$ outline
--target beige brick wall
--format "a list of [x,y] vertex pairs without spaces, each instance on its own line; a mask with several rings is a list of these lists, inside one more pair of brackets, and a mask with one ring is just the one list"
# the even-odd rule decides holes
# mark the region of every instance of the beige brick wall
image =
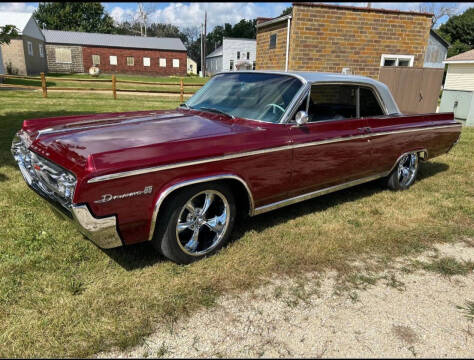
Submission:
[[[379,73],[381,54],[414,55],[414,67],[422,67],[428,42],[431,17],[425,14],[416,14],[375,10],[325,6],[312,6],[308,4],[294,4],[293,9],[290,37],[290,51],[289,70],[332,72],[340,73],[344,67],[350,67],[353,74],[368,76],[377,79]],[[257,36],[257,69],[279,69],[284,70],[286,38],[286,34],[281,44],[283,51],[278,53],[279,59],[275,59],[276,54],[272,53],[268,50],[269,34],[273,31],[271,26],[258,29]],[[286,29],[286,20],[277,25]]]
[[[270,25],[264,28],[264,31],[257,31],[256,52],[256,70],[284,70],[285,66],[286,56],[287,20],[274,25]],[[270,42],[270,37],[272,34],[276,34],[276,46],[273,50],[269,48]]]
[[1,45],[2,53],[2,58],[4,66],[5,73],[7,73],[7,69],[10,62],[14,71],[16,69],[18,75],[27,75],[24,52],[23,41],[20,37],[20,39],[12,39],[9,45]]

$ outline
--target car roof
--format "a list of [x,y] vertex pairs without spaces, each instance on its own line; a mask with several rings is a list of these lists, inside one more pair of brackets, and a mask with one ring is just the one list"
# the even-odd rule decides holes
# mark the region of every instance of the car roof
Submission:
[[323,83],[327,82],[336,83],[340,82],[349,83],[366,84],[376,89],[383,101],[388,114],[396,114],[400,112],[396,103],[388,87],[384,83],[368,77],[356,75],[350,75],[334,73],[299,71],[288,71],[266,70],[245,70],[241,71],[225,71],[217,73],[215,75],[227,73],[254,73],[275,74],[291,76],[295,77],[301,80],[304,84]]

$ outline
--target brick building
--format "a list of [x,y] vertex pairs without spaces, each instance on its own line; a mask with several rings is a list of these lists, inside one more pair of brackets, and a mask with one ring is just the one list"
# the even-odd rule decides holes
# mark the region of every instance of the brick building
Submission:
[[140,37],[136,36],[75,32],[48,30],[43,30],[46,43],[46,48],[48,71],[54,73],[79,73],[88,72],[88,69],[94,65],[98,67],[103,73],[148,74],[153,75],[186,75],[187,61],[186,49],[179,38]]
[[380,66],[396,66],[423,67],[429,40],[432,14],[424,13],[311,3],[293,3],[293,14],[273,19],[257,18],[257,53],[256,66],[258,70],[271,69],[275,70],[314,71],[357,74],[378,79]]
[[38,25],[33,17],[33,13],[11,12],[1,12],[0,17],[0,26],[13,25],[18,29],[18,37],[11,40],[9,44],[0,45],[0,72],[22,75],[34,75],[47,70],[44,43],[44,37]]

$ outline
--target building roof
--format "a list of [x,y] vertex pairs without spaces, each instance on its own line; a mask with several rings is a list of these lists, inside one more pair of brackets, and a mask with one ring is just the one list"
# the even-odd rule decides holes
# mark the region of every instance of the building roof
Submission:
[[156,37],[147,37],[124,35],[93,33],[50,30],[42,30],[45,38],[46,43],[51,43],[75,45],[83,45],[107,47],[135,48],[144,49],[154,49],[180,51],[186,51],[186,49],[180,38]]
[[16,26],[19,31],[19,34],[21,34],[28,22],[32,16],[32,13],[20,12],[6,12],[2,11],[1,13],[0,20],[0,26],[11,25],[12,25]]
[[208,58],[220,56],[223,56],[223,48],[224,47],[220,46],[208,55],[205,57]]
[[[386,107],[389,115],[390,114],[400,113],[396,103],[387,85],[381,82],[368,77],[355,75],[348,75],[336,73],[313,72],[299,71],[286,71],[288,72],[281,71],[267,70],[251,71],[245,70],[247,71],[238,71],[237,73],[243,73],[247,72],[254,73],[263,73],[285,75],[295,77],[299,79],[305,84],[311,84],[319,82],[342,82],[362,84],[366,84],[376,88],[383,101],[383,102]],[[215,74],[216,75],[226,73],[235,74],[237,72],[229,71],[223,71]]]
[[451,57],[446,59],[443,63],[474,63],[474,49],[467,51]]
[[322,3],[300,2],[295,2],[291,4],[294,6],[304,6],[321,7],[325,8],[355,10],[360,11],[377,12],[397,14],[409,14],[414,15],[427,16],[431,17],[435,14],[425,12],[411,11],[403,11],[391,9],[372,8],[364,7],[358,7],[345,5],[327,4]]
[[450,44],[440,36],[437,32],[432,29],[430,29],[430,35],[434,37],[442,44],[447,48],[449,48]]

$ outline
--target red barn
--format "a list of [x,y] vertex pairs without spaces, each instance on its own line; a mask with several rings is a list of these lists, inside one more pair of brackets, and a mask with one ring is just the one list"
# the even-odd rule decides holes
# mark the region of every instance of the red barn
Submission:
[[91,66],[96,65],[103,73],[149,74],[154,75],[186,75],[187,57],[186,49],[180,38],[165,38],[93,33],[47,30],[42,30],[45,38],[45,44],[48,67],[48,71],[52,73],[82,73],[87,72]]

